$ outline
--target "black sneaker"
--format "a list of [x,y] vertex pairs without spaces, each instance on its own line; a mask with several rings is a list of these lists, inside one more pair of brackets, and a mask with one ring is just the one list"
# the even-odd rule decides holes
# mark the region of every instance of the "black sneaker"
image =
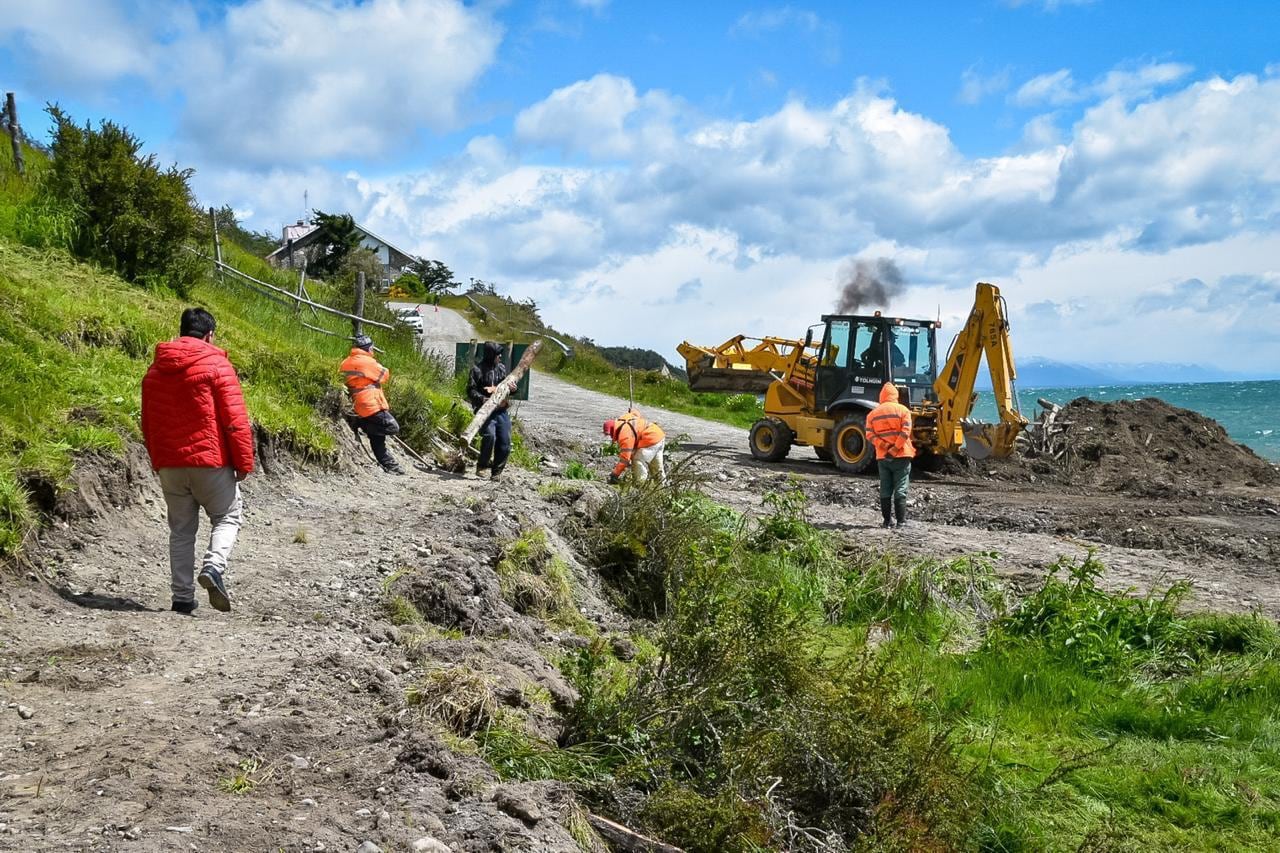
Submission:
[[172,611],[186,615],[192,615],[198,606],[196,600],[186,601],[182,601],[173,599],[171,609]]
[[215,569],[206,567],[200,573],[197,580],[201,587],[208,592],[210,605],[215,609],[224,612],[229,612],[232,607],[220,572]]
[[406,471],[397,463],[394,462],[390,464],[383,466],[385,472],[394,475],[405,475]]

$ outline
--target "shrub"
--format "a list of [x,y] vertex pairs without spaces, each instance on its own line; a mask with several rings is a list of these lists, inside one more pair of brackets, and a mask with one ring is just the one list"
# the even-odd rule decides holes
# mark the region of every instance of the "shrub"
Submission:
[[194,267],[180,261],[182,246],[195,231],[196,215],[188,182],[193,172],[172,166],[161,170],[154,155],[141,156],[142,142],[126,129],[110,121],[102,121],[96,129],[87,123],[79,127],[55,105],[47,109],[55,124],[52,160],[45,179],[44,190],[74,217],[74,230],[61,225],[60,230],[71,237],[71,250],[80,257],[100,264],[136,283],[167,284],[183,295],[195,280]]
[[1040,588],[1023,600],[1015,610],[996,622],[987,644],[1029,642],[1042,646],[1057,658],[1085,669],[1123,672],[1146,663],[1174,669],[1187,667],[1202,648],[1203,635],[1193,623],[1179,617],[1176,611],[1191,589],[1186,581],[1178,581],[1163,591],[1154,590],[1142,598],[1107,592],[1096,585],[1106,568],[1092,552],[1081,562],[1064,557],[1052,565]]

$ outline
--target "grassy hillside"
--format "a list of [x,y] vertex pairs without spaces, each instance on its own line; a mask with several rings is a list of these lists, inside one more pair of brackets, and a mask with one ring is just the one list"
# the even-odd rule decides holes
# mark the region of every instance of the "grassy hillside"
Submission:
[[[447,296],[441,304],[466,313],[481,335],[503,340],[527,340],[529,331],[550,335],[570,345],[575,353],[567,359],[558,347],[548,342],[536,362],[538,368],[581,386],[627,399],[628,395],[628,372],[611,365],[598,348],[545,325],[530,306],[495,296],[482,296],[475,298],[486,310],[488,314],[480,314],[465,296]],[[731,395],[693,392],[684,381],[675,377],[664,377],[656,371],[637,370],[632,373],[637,407],[656,406],[746,428],[763,416],[763,408],[752,394]]]
[[[302,328],[291,310],[207,273],[185,300],[164,289],[144,289],[72,258],[64,248],[63,219],[57,210],[43,206],[34,188],[46,161],[38,151],[26,153],[30,174],[25,181],[12,174],[7,145],[0,149],[0,321],[0,369],[7,381],[0,388],[0,557],[15,554],[38,520],[25,487],[37,482],[65,483],[77,454],[89,451],[120,452],[126,441],[139,438],[140,383],[157,342],[175,337],[180,312],[189,305],[201,305],[212,311],[218,322],[217,344],[227,350],[241,377],[250,414],[257,426],[304,457],[323,462],[334,458],[336,365],[349,350],[349,342]],[[411,333],[372,331],[394,376],[387,393],[411,443],[419,442],[451,408],[450,382],[419,357]],[[227,244],[227,261],[258,276],[285,286],[296,280]],[[345,335],[351,328],[339,318],[313,317],[307,310],[306,322]],[[370,316],[390,317],[380,306],[371,305]],[[334,297],[321,284],[312,295]]]

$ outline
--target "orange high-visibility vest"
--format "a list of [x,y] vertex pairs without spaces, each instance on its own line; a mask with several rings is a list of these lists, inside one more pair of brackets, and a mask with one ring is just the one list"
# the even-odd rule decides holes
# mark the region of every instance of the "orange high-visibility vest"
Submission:
[[892,458],[914,458],[916,449],[911,441],[912,422],[910,410],[898,402],[898,392],[895,386],[887,382],[881,390],[880,403],[866,418],[866,433],[875,450],[877,459]]
[[361,417],[367,417],[391,408],[381,387],[390,379],[389,370],[382,366],[369,352],[359,348],[353,348],[340,367],[348,393],[352,401],[356,414]]
[[655,423],[649,422],[637,413],[629,412],[615,420],[615,426],[611,437],[619,448],[620,461],[613,472],[620,476],[631,466],[633,450],[656,445],[665,439],[665,432]]

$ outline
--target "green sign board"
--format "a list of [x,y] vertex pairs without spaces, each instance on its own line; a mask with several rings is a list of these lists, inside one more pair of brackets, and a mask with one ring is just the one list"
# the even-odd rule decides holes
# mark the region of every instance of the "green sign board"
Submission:
[[[483,349],[483,342],[479,341],[455,343],[455,375],[469,375],[471,367],[478,361]],[[503,360],[509,371],[518,363],[529,345],[525,343],[508,342],[503,344],[504,349]],[[522,401],[529,400],[530,372],[526,372],[517,385],[517,389],[508,399]]]

